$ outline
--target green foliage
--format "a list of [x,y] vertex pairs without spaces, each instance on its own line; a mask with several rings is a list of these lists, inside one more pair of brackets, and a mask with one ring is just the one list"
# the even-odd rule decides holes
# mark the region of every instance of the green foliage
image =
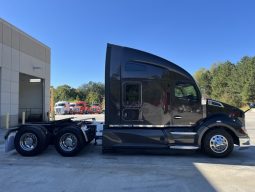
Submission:
[[102,103],[104,97],[105,91],[104,84],[102,83],[97,83],[90,81],[89,83],[85,84],[84,84],[77,89],[85,96],[85,100],[89,103]]
[[210,70],[207,70],[203,68],[197,71],[194,76],[198,83],[202,91],[203,97],[219,100],[226,103],[239,107],[243,106],[249,102],[255,102],[255,57],[249,57],[245,56],[236,64],[232,64],[231,62],[227,61],[223,63],[213,64]]
[[105,110],[105,97],[104,97],[101,104],[102,108],[102,110]]
[[194,77],[200,86],[200,83],[203,83],[202,76],[207,70],[204,68],[203,68],[199,69],[199,70],[195,72]]
[[212,79],[212,75],[210,71],[205,71],[205,72],[201,74],[201,77],[199,82],[198,83],[202,91],[202,93],[205,97],[209,97],[211,95],[212,89],[211,85]]
[[55,89],[54,90],[54,100],[55,102],[64,100],[67,101],[85,101],[91,104],[96,103],[102,103],[104,96],[105,91],[103,83],[98,83],[90,81],[89,83],[85,84],[84,84],[77,89],[73,88],[68,85],[63,85],[59,86]]
[[[215,68],[215,72],[211,82],[211,87],[212,89],[211,96],[216,99],[224,102],[228,102],[232,101],[228,99],[230,99],[232,94],[233,94],[233,90],[231,88],[231,84],[232,82],[230,77],[232,76],[233,70],[235,66],[235,65],[229,62],[226,62],[219,65],[218,66],[216,70]],[[232,104],[231,102],[230,104]]]
[[58,86],[55,90],[54,88],[54,100],[57,101],[70,100],[74,100],[76,96],[76,91],[73,87],[72,89],[69,85],[60,85],[62,86]]
[[92,104],[96,103],[100,103],[100,96],[98,92],[89,92],[86,99],[87,102]]

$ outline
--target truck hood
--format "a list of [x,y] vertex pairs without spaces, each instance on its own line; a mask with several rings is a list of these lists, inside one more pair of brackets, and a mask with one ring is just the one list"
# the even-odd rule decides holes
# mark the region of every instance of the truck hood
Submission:
[[223,113],[227,115],[232,118],[237,118],[243,122],[244,122],[244,119],[245,113],[241,110],[240,109],[225,103],[218,101],[210,99],[207,99],[206,106],[206,112],[207,116],[209,116],[215,114]]
[[58,106],[56,107],[54,108],[56,109],[64,109],[64,106]]

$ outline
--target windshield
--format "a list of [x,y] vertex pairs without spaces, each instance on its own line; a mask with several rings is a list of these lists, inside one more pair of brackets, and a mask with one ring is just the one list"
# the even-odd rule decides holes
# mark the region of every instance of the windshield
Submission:
[[75,104],[70,104],[70,107],[75,107]]
[[57,104],[54,106],[65,106],[65,104],[63,103],[59,103],[61,104]]

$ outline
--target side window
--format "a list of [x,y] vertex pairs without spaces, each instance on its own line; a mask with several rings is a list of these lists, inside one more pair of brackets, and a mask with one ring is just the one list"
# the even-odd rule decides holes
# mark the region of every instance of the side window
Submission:
[[123,100],[124,106],[133,107],[139,107],[141,104],[141,83],[125,83],[124,85]]
[[137,82],[127,82],[123,84],[123,102],[124,108],[122,112],[122,116],[123,120],[130,121],[138,121],[141,119],[140,112],[140,108],[142,104],[142,87],[141,83]]
[[186,100],[196,100],[198,99],[198,95],[196,90],[193,84],[187,83],[177,83],[175,86],[175,96],[177,99]]
[[160,67],[150,64],[141,63],[137,62],[128,62],[124,64],[122,72],[122,78],[126,78],[145,79],[150,79],[150,80],[162,78],[166,70],[164,68]]
[[125,71],[128,72],[142,72],[147,71],[147,67],[146,64],[134,63],[126,63],[125,66]]

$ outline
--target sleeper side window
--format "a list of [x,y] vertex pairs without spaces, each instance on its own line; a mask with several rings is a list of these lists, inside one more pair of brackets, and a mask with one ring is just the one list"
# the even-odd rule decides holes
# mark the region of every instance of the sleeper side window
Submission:
[[137,107],[141,106],[141,83],[125,83],[124,86],[123,100],[124,106],[133,107]]
[[122,112],[122,116],[123,120],[130,121],[140,121],[142,117],[141,118],[141,113],[140,109],[142,104],[142,84],[138,82],[127,82],[123,84],[123,96],[122,94],[123,100],[123,105],[124,107]]

